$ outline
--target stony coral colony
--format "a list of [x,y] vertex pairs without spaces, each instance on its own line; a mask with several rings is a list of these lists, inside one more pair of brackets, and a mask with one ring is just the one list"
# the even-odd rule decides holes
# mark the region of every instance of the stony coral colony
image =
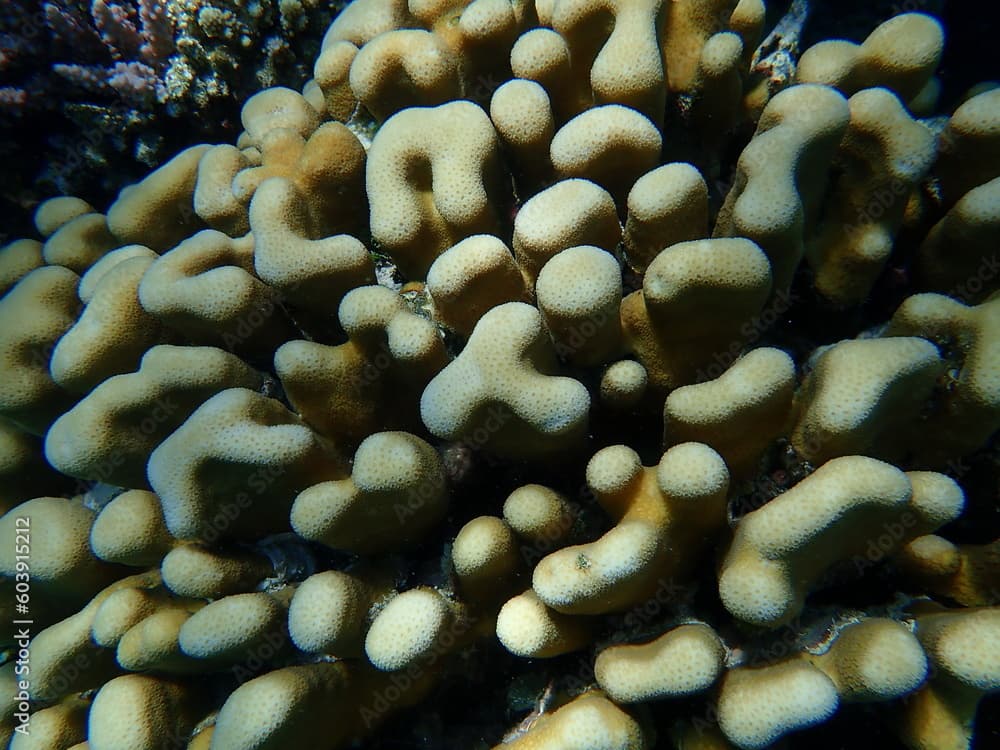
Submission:
[[994,434],[1000,424],[1000,87],[983,84],[941,113],[936,75],[945,33],[931,15],[901,13],[859,43],[825,40],[796,57],[793,17],[781,19],[776,37],[762,0],[354,0],[331,25],[304,89],[268,88],[246,101],[237,143],[190,147],[122,193],[104,214],[76,196],[49,199],[34,214],[39,236],[0,249],[3,615],[30,620],[30,644],[8,639],[0,726],[11,747],[110,750],[394,747],[539,749],[762,748],[808,736],[825,721],[837,735],[916,750],[971,748],[977,709],[1000,685],[1000,587]]

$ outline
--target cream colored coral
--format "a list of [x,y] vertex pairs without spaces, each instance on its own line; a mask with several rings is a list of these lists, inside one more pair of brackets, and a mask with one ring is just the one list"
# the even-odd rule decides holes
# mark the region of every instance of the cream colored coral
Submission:
[[250,206],[250,224],[254,237],[254,269],[261,280],[283,293],[291,301],[319,314],[328,315],[336,311],[345,294],[355,288],[374,281],[374,269],[367,250],[362,242],[352,235],[315,236],[314,223],[307,213],[303,191],[287,178],[271,176],[255,190]]
[[46,437],[45,452],[50,463],[65,474],[135,488],[147,488],[146,464],[151,452],[201,404],[220,391],[233,387],[256,389],[262,385],[262,377],[234,355],[215,348],[159,345],[148,349],[137,372],[114,376],[105,381],[53,424]]
[[974,723],[978,706],[983,696],[1000,690],[1000,607],[955,610],[933,609],[916,617],[916,633],[936,672],[927,685],[909,700],[899,713],[900,735],[906,743],[917,750],[957,749],[971,746],[974,740]]
[[[482,96],[482,89],[491,87],[493,81],[506,79],[510,74],[509,59],[512,46],[519,33],[536,20],[533,3],[504,0],[477,0],[455,3],[447,1],[424,4],[416,2],[410,6],[411,13],[447,43],[460,60],[459,66],[465,95],[475,100]],[[456,19],[455,14],[459,9],[460,13]]]
[[373,604],[376,591],[359,577],[335,569],[312,575],[300,584],[292,597],[288,612],[288,630],[291,638],[297,648],[308,653],[326,653],[341,657],[358,656],[362,650],[364,627],[369,610]]
[[696,168],[686,163],[669,163],[651,170],[637,180],[629,192],[627,202],[627,216],[623,237],[625,253],[629,264],[638,271],[644,271],[662,250],[677,243],[706,237],[708,230],[708,190],[704,179]]
[[686,624],[670,630],[649,643],[638,645],[615,645],[600,652],[595,663],[595,675],[599,685],[616,703],[632,703],[650,700],[687,696],[708,690],[722,672],[726,653],[725,647],[712,628],[703,624]]
[[429,383],[420,400],[422,420],[433,435],[446,440],[472,440],[505,455],[538,455],[565,450],[584,435],[590,403],[589,395],[581,383],[570,378],[556,376],[555,352],[547,345],[538,311],[529,305],[513,302],[494,307],[481,318],[462,353]]
[[17,572],[26,573],[24,563],[28,563],[32,594],[39,599],[38,605],[49,598],[62,611],[72,611],[114,580],[117,572],[115,568],[94,556],[88,543],[95,513],[79,500],[50,497],[39,497],[23,503],[0,519],[0,539],[4,543],[0,553],[0,573],[12,580]]
[[921,590],[944,596],[967,607],[987,606],[1000,604],[1000,539],[986,544],[966,544],[956,545],[937,535],[926,535],[917,538],[904,547],[895,557],[893,562],[905,575],[909,583]]
[[184,622],[179,631],[179,644],[182,651],[193,658],[207,660],[221,664],[234,663],[248,658],[254,651],[270,641],[285,641],[285,630],[286,610],[272,595],[262,592],[255,592],[226,596],[211,603],[200,609]]
[[592,245],[613,253],[621,237],[621,231],[613,199],[604,189],[587,180],[573,179],[561,181],[536,194],[523,205],[515,218],[513,240],[513,247],[518,264],[527,282],[533,287],[538,273],[547,261],[563,250],[573,246]]
[[562,179],[575,178],[589,179],[606,189],[619,203],[624,204],[628,193],[639,178],[658,164],[663,139],[653,122],[635,110],[615,104],[591,108],[573,118],[557,131],[551,142],[550,156],[556,175]]
[[350,67],[349,82],[354,95],[379,122],[408,107],[433,106],[460,98],[461,92],[457,59],[436,34],[420,29],[399,29],[379,35],[363,46],[354,58]]
[[[51,701],[66,695],[100,687],[106,681],[121,672],[113,653],[98,646],[92,639],[92,625],[99,607],[114,591],[134,587],[152,588],[160,584],[159,572],[149,572],[118,580],[93,597],[85,607],[75,614],[40,631],[30,642],[32,679],[29,693],[33,700]],[[88,664],[86,669],[81,669],[81,664]]]
[[278,302],[276,293],[254,274],[255,239],[250,234],[237,240],[214,230],[205,230],[183,241],[149,266],[139,284],[138,295],[142,308],[162,324],[182,334],[191,343],[220,346],[255,353],[269,353],[293,335],[293,327]]
[[313,484],[343,475],[343,460],[281,403],[246,389],[236,388],[222,391],[201,405],[185,422],[153,451],[148,464],[148,479],[161,500],[168,529],[178,538],[191,540],[259,536],[288,526],[288,512],[295,494]]
[[224,144],[210,147],[202,156],[199,162],[193,198],[193,207],[198,216],[211,228],[225,233],[231,237],[243,236],[250,231],[247,202],[234,194],[234,180],[239,173],[255,164],[244,152],[232,145]]
[[742,750],[756,750],[768,747],[784,735],[825,721],[835,712],[839,704],[836,687],[824,673],[804,662],[789,661],[756,669],[740,668],[728,671],[723,679],[718,702],[719,723],[726,737]]
[[997,284],[993,280],[996,275],[997,257],[995,249],[1000,238],[1000,212],[997,207],[1000,196],[1000,176],[968,191],[929,232],[918,250],[916,266],[917,276],[923,287],[938,291],[970,301],[980,301],[996,290]]
[[833,683],[843,702],[865,702],[891,700],[911,693],[923,684],[928,672],[927,658],[917,639],[905,625],[887,618],[870,618],[848,626],[838,633],[830,648],[819,656],[805,655],[806,660],[825,673]]
[[748,50],[739,34],[731,32],[720,32],[710,37],[702,49],[693,86],[698,92],[692,103],[691,123],[704,147],[710,150],[724,148],[727,140],[741,124],[744,114],[743,92],[747,66]]
[[378,669],[384,671],[395,671],[422,664],[445,653],[454,642],[454,637],[448,638],[449,630],[454,628],[455,616],[448,601],[433,588],[417,588],[405,592],[392,599],[379,613],[373,622],[365,638],[365,652],[370,662]]
[[199,700],[199,691],[191,685],[147,675],[123,675],[105,684],[94,698],[89,717],[87,738],[90,750],[155,750],[161,746],[165,738],[177,738],[182,740],[190,734],[204,709]]
[[138,298],[139,283],[152,262],[151,258],[139,256],[120,262],[102,277],[79,319],[60,339],[52,353],[50,368],[53,380],[67,390],[85,394],[110,377],[134,370],[147,349],[166,337],[157,320],[143,309]]
[[727,29],[731,23],[735,32],[749,35],[744,41],[749,44],[753,35],[758,35],[764,20],[764,12],[759,3],[743,1],[738,3],[733,0],[675,0],[666,6],[667,20],[664,50],[667,67],[669,89],[673,92],[697,93],[698,67],[704,49],[712,36]]
[[132,587],[119,589],[110,594],[99,606],[92,621],[91,629],[93,640],[101,646],[108,648],[116,648],[127,632],[151,615],[171,604],[171,598],[168,591],[161,587],[151,588]]
[[503,519],[492,516],[478,516],[467,523],[460,529],[452,545],[452,562],[462,594],[474,600],[494,599],[504,595],[513,582],[520,566],[520,557],[517,541],[513,530]]
[[572,530],[575,522],[574,510],[567,498],[556,491],[542,485],[528,484],[515,489],[506,499],[503,506],[503,518],[517,534],[532,545],[537,547],[544,544],[557,545],[567,538]]
[[[926,526],[957,518],[962,506],[955,502],[954,482],[927,477],[925,482],[918,475],[916,488],[908,476],[895,467],[869,457],[846,456],[830,460],[801,482],[740,520],[719,572],[719,591],[723,604],[737,619],[772,629],[791,620],[802,610],[808,589],[828,567],[839,560],[860,559],[876,535],[884,555],[888,555],[912,539],[929,531]],[[883,530],[891,528],[895,531],[891,535]]]
[[87,739],[88,713],[91,707],[90,702],[76,696],[70,696],[52,706],[32,712],[26,733],[15,732],[8,746],[9,750],[39,750],[51,748],[66,748]]
[[298,412],[314,429],[340,442],[355,445],[372,433],[389,428],[420,429],[416,405],[420,393],[433,376],[445,366],[447,358],[441,337],[434,324],[411,311],[401,296],[381,286],[367,286],[349,292],[339,306],[339,322],[350,338],[347,342],[335,347],[310,341],[294,340],[283,345],[274,356],[275,369],[290,401]]
[[105,561],[139,567],[156,566],[176,542],[166,529],[159,500],[154,493],[143,490],[129,490],[117,496],[101,509],[90,531],[90,546],[96,556]]
[[837,87],[848,96],[862,89],[881,86],[891,89],[907,102],[917,96],[933,75],[941,58],[944,44],[944,31],[940,23],[932,16],[920,13],[903,13],[881,24],[859,45],[841,40],[821,42],[807,49],[799,62],[797,80],[802,83],[824,84]]
[[593,626],[587,619],[563,614],[546,606],[530,588],[523,593],[508,600],[500,609],[496,622],[496,635],[501,644],[511,653],[522,658],[551,658],[575,651],[588,645],[593,639]]
[[284,87],[272,87],[259,92],[250,97],[243,105],[241,112],[241,121],[250,143],[259,147],[268,133],[277,130],[287,130],[297,133],[303,138],[308,138],[320,125],[319,116],[299,93]]
[[523,191],[530,190],[543,182],[551,173],[551,164],[549,158],[549,147],[555,131],[555,124],[549,97],[544,88],[536,82],[522,79],[513,79],[498,87],[490,101],[490,117],[500,137],[507,149],[519,184]]
[[739,349],[744,339],[746,326],[752,325],[771,291],[771,272],[767,257],[755,243],[745,238],[720,238],[679,243],[662,251],[646,270],[641,290],[628,295],[622,303],[620,313],[626,344],[646,370],[651,386],[659,393],[695,382],[720,353]]
[[991,434],[1000,427],[1000,296],[996,294],[980,305],[969,307],[944,295],[922,294],[908,297],[894,314],[886,331],[889,336],[919,335],[947,348],[958,367],[957,379],[953,387],[941,396],[941,402],[930,415],[925,427],[913,442],[919,450],[932,460],[941,461],[944,457],[969,453],[986,444]]
[[338,41],[347,40],[360,47],[378,34],[394,29],[404,27],[409,19],[407,3],[399,0],[358,0],[344,7],[327,29],[322,42],[322,48],[325,49]]
[[127,245],[113,250],[103,256],[97,261],[81,276],[77,292],[80,299],[84,304],[88,304],[93,298],[100,283],[108,273],[121,263],[134,257],[144,257],[154,262],[159,256],[148,248],[142,245]]
[[434,304],[435,317],[446,326],[468,336],[486,311],[506,302],[521,301],[527,299],[527,291],[510,249],[498,238],[491,235],[475,235],[461,241],[438,256],[427,272],[426,288]]
[[[894,558],[894,562],[906,576],[920,578],[922,587],[935,591],[934,580],[953,576],[959,571],[962,565],[961,555],[957,546],[945,538],[932,534],[917,537],[901,549]],[[956,599],[966,606],[970,606],[966,602]]]
[[[643,283],[643,298],[657,326],[679,326],[685,315],[689,316],[684,331],[675,333],[673,337],[681,339],[733,330],[735,325],[732,318],[758,310],[770,287],[766,260],[756,245],[745,239],[692,240],[674,245],[661,252],[647,270]],[[710,298],[713,304],[710,309],[699,309],[708,306]]]
[[637,453],[625,446],[613,446],[597,452],[587,465],[587,483],[616,526],[592,543],[567,547],[547,555],[533,570],[532,587],[544,604],[568,614],[601,614],[624,609],[649,597],[664,580],[677,580],[690,574],[706,543],[724,526],[726,494],[729,486],[729,474],[721,457],[705,444],[685,443],[666,451],[656,467],[643,467]]
[[336,40],[324,48],[316,59],[313,69],[313,80],[323,96],[323,110],[321,114],[338,121],[346,122],[354,112],[357,106],[357,100],[349,82],[350,69],[359,49],[348,40]]
[[848,125],[850,114],[846,99],[828,86],[800,85],[788,88],[771,99],[761,115],[754,137],[743,151],[738,161],[735,181],[718,216],[714,230],[714,237],[746,237],[760,245],[771,262],[775,290],[787,290],[803,253],[805,237],[816,221],[830,163]]
[[513,74],[519,78],[534,81],[543,87],[549,97],[555,119],[559,123],[565,122],[592,104],[592,93],[585,72],[573,68],[569,47],[563,36],[549,28],[534,28],[519,37],[511,50],[510,61]]
[[22,278],[32,271],[44,265],[44,260],[42,256],[42,244],[36,240],[28,239],[19,239],[0,247],[0,296],[5,295]]
[[[920,689],[922,651],[908,630],[924,628],[929,653],[933,616],[971,616],[995,601],[996,544],[958,545],[982,514],[982,454],[967,477],[972,516],[953,526],[965,503],[962,488],[932,467],[965,477],[965,462],[993,434],[994,308],[912,303],[889,326],[870,329],[875,373],[850,393],[830,385],[823,398],[880,423],[862,452],[901,461],[905,500],[859,481],[856,467],[827,483],[810,445],[785,446],[819,397],[818,372],[840,343],[802,359],[817,331],[794,295],[784,315],[790,279],[855,304],[881,273],[879,264],[892,240],[914,289],[941,289],[964,303],[988,301],[995,215],[991,97],[956,113],[942,140],[948,153],[925,175],[926,136],[887,91],[862,91],[847,109],[831,88],[789,84],[796,36],[780,31],[753,60],[766,18],[761,0],[354,0],[332,27],[303,93],[275,88],[248,102],[237,146],[202,146],[123,193],[106,217],[78,199],[58,198],[35,216],[46,244],[24,241],[0,252],[0,501],[4,508],[35,496],[70,494],[72,478],[52,482],[39,447],[87,492],[72,502],[100,511],[89,533],[70,532],[67,553],[85,546],[114,577],[135,566],[150,572],[112,585],[63,622],[70,598],[33,589],[32,699],[37,744],[65,706],[83,712],[98,693],[89,744],[81,733],[54,741],[80,749],[175,742],[195,750],[334,748],[360,745],[396,709],[417,704],[435,680],[499,648],[499,660],[547,658],[556,683],[511,682],[514,748],[761,747],[829,714],[839,700],[883,700],[916,749],[970,745],[972,716],[984,686],[969,670],[993,663],[993,624],[959,639],[988,646],[975,661],[940,657],[930,683]],[[751,605],[767,599],[775,568],[793,599],[833,575],[885,559],[882,593],[906,592],[911,604],[795,623],[794,666],[754,671],[742,694],[733,686],[790,631],[757,632],[753,618],[712,617],[729,649],[697,621],[708,598],[690,588],[720,565],[724,585],[738,565],[723,559],[730,544],[751,577]],[[75,396],[49,384],[51,350],[82,314],[72,296],[97,309],[109,279],[148,260],[132,295],[151,317],[145,326],[124,306],[78,349],[82,360],[122,340],[133,347],[129,363],[86,372]],[[815,252],[838,218],[899,177],[902,213],[879,220],[870,255]],[[639,644],[678,625],[707,657],[686,671],[676,650],[661,671],[644,647],[610,647],[592,659],[621,623]],[[764,532],[757,512],[728,506],[730,477],[751,479],[765,451],[774,461],[763,484],[801,487],[767,501]],[[881,352],[913,337],[937,367],[904,396]],[[66,278],[65,327],[50,326],[53,296],[1,307],[41,271]],[[684,693],[682,710],[631,717],[613,705]],[[439,100],[415,74],[429,50],[448,80]],[[774,98],[738,168],[726,161],[769,96]],[[760,345],[786,346],[809,379],[791,416],[792,359]],[[713,241],[705,240],[720,184],[736,180]],[[923,117],[935,114],[933,77],[905,105]],[[629,433],[587,477],[578,488],[580,460]],[[605,681],[610,697],[564,681],[576,649],[580,679]],[[656,411],[667,400],[666,452],[657,466]],[[298,0],[283,1],[280,12],[290,30],[305,22]],[[649,599],[678,586],[686,593],[657,615]],[[612,656],[638,652],[641,658],[610,681]],[[8,700],[0,701],[0,745],[15,725]],[[13,615],[10,576],[2,576],[0,614]],[[702,728],[721,696],[724,729]],[[413,732],[406,715],[375,743]],[[674,682],[648,697],[645,671]],[[642,125],[600,130],[609,112]],[[392,613],[415,595],[429,597],[428,608]],[[371,61],[372,92],[351,90]],[[707,697],[724,658],[735,670]],[[139,340],[157,328],[176,348]],[[606,331],[573,335],[598,317]],[[540,559],[530,590],[526,586],[522,573]]]
[[892,251],[910,194],[932,165],[937,151],[934,135],[929,128],[911,117],[897,97],[884,88],[862,90],[849,99],[851,119],[838,151],[839,172],[827,201],[817,234],[807,242],[806,257],[815,272],[814,286],[824,296],[840,307],[861,304],[869,294]]
[[[269,178],[280,177],[292,182],[299,203],[302,225],[296,228],[312,240],[338,234],[347,234],[360,237],[367,235],[368,203],[364,193],[365,149],[355,134],[342,123],[329,122],[321,125],[307,137],[286,127],[266,131],[261,138],[259,159],[254,153],[245,158],[246,167],[235,173],[229,182],[228,191],[234,201],[246,210],[260,185]],[[217,198],[228,214],[229,197]],[[211,181],[205,189],[213,189]]]
[[199,160],[210,146],[200,145],[185,149],[137,183],[123,188],[107,213],[107,226],[120,244],[143,244],[159,253],[164,252],[204,226],[194,210],[193,199]]
[[87,213],[76,217],[62,225],[50,236],[45,241],[42,251],[43,258],[47,264],[64,266],[79,273],[83,272],[97,261],[109,251],[121,244],[125,244],[112,235],[106,217],[99,213]]
[[[328,663],[324,662],[276,669],[246,682],[238,687],[229,695],[218,714],[211,742],[211,748],[231,750],[279,750],[293,746],[306,747],[334,746],[344,743],[351,735],[357,721],[346,708],[350,705],[352,683],[346,662]],[[303,721],[302,716],[312,719]]]
[[36,209],[33,217],[34,225],[43,238],[48,238],[60,228],[74,219],[85,214],[94,213],[95,209],[86,201],[81,198],[73,196],[56,196],[40,203]]
[[494,750],[610,750],[646,750],[647,740],[639,724],[630,716],[598,692],[592,691],[579,696],[552,713],[543,715],[524,733],[509,742],[496,746]]
[[369,150],[366,177],[367,192],[371,205],[371,232],[373,241],[394,259],[401,271],[410,279],[422,279],[436,256],[463,238],[482,233],[497,234],[501,225],[506,198],[500,170],[498,140],[493,126],[482,109],[467,101],[454,101],[437,107],[406,109],[389,118],[378,131]]
[[[663,0],[644,0],[637,2],[614,0],[605,3],[569,2],[564,1],[553,3],[551,25],[566,41],[574,67],[581,74],[589,73],[589,82],[595,102],[602,104],[613,103],[628,106],[640,112],[657,124],[662,124],[667,94],[666,75],[669,63],[662,41],[666,16]],[[605,24],[608,28],[595,39],[595,26]]]
[[640,404],[647,391],[648,377],[646,370],[641,363],[633,360],[621,360],[608,367],[603,374],[600,383],[600,395],[602,403],[616,410],[632,409]]
[[215,550],[196,544],[177,545],[165,555],[161,563],[161,573],[165,586],[177,596],[208,599],[217,599],[224,596],[253,590],[262,580],[273,574],[273,567],[267,558],[257,552]]
[[406,432],[380,432],[366,438],[355,453],[350,478],[317,483],[297,495],[291,510],[291,524],[299,535],[335,548],[360,553],[367,553],[399,547],[416,540],[444,517],[448,497],[441,460],[433,448],[420,438]]
[[738,359],[720,378],[703,383],[681,387],[671,392],[664,405],[664,446],[687,441],[699,441],[709,445],[719,452],[734,475],[742,477],[754,474],[762,454],[776,438],[784,433],[790,415],[795,384],[795,366],[791,358],[780,349],[758,348]]
[[618,311],[622,297],[622,279],[619,264],[613,256],[600,248],[592,246],[576,246],[559,252],[548,261],[539,273],[536,285],[536,297],[543,320],[561,358],[575,366],[590,366],[606,362],[613,358],[621,349],[621,332]]
[[43,435],[54,420],[74,403],[75,399],[56,384],[49,374],[49,364],[54,345],[76,321],[78,301],[74,292],[79,279],[71,270],[56,266],[39,268],[25,275],[0,301],[0,320],[8,321],[17,320],[20,324],[0,326],[0,369],[5,375],[0,381],[0,415],[31,434]]
[[970,97],[957,108],[940,135],[942,150],[933,170],[940,182],[940,190],[944,204],[950,208],[971,190],[992,180],[1000,173],[1000,89],[992,88]]
[[838,342],[824,352],[796,395],[796,414],[790,441],[799,455],[817,465],[837,456],[863,454],[889,458],[898,456],[925,403],[930,397],[936,380],[946,367],[935,346],[918,336]]
[[59,495],[65,491],[68,480],[52,468],[45,460],[41,442],[38,437],[26,433],[7,421],[0,419],[0,513],[5,513],[16,505],[32,498],[44,495]]
[[193,602],[189,600],[172,606],[162,606],[129,629],[118,642],[115,657],[119,665],[130,671],[137,672],[155,671],[167,674],[181,674],[204,671],[206,664],[182,652],[179,644],[180,630],[195,611],[205,606],[205,602]]
[[910,507],[913,512],[912,529],[908,535],[908,540],[918,535],[929,533],[959,518],[965,507],[965,495],[960,485],[952,478],[944,474],[931,471],[908,471],[906,475],[911,484],[912,492]]
[[1000,608],[992,607],[925,615],[917,618],[917,635],[933,663],[947,675],[963,684],[983,692],[1000,689]]

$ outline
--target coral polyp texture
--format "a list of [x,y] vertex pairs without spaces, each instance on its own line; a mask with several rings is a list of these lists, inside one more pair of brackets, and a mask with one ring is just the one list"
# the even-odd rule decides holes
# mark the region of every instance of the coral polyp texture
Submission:
[[[0,248],[0,614],[13,626],[0,638],[0,747],[85,750],[389,750],[649,750],[865,747],[970,750],[996,738],[1000,666],[1000,83],[952,93],[938,75],[950,36],[935,15],[905,11],[846,38],[803,43],[804,0],[353,0],[316,40],[311,79],[299,88],[269,84],[243,97],[240,129],[229,141],[187,145],[117,195],[56,195],[19,220],[37,230]],[[209,48],[167,33],[195,22],[203,37],[234,39],[249,14],[302,32],[329,4],[285,1],[275,4],[44,3],[45,24],[94,60],[58,72],[93,89],[170,106],[214,95],[189,61]],[[0,90],[0,109],[18,103],[25,87]],[[207,56],[218,75],[244,57]],[[0,60],[23,65],[24,43]]]

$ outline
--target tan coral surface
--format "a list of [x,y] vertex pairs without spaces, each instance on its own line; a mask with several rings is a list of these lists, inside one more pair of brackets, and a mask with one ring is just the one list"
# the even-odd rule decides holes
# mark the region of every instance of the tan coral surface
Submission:
[[[972,750],[995,737],[1000,674],[1000,569],[996,432],[1000,425],[1000,98],[995,82],[957,93],[945,26],[929,13],[898,12],[879,26],[851,15],[859,43],[828,38],[801,52],[800,4],[746,0],[353,0],[330,26],[301,90],[273,85],[245,100],[233,142],[190,145],[101,206],[84,196],[53,196],[33,209],[34,237],[11,237],[0,253],[0,614],[11,625],[0,640],[0,744],[13,750],[267,750],[405,747],[528,750],[764,749],[900,742],[910,750]],[[92,3],[98,27],[150,32],[153,3]],[[218,2],[197,11],[198,27],[220,44],[254,42]],[[296,29],[313,1],[260,4]],[[67,23],[66,3],[46,3],[44,24]]]

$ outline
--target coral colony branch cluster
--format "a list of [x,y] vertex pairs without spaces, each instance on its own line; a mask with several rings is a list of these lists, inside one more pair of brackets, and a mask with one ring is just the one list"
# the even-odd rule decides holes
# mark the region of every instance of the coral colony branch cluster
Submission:
[[[262,750],[408,747],[523,750],[818,747],[824,742],[926,750],[967,750],[995,731],[1000,674],[1000,560],[995,433],[1000,426],[1000,87],[987,81],[947,100],[937,75],[947,36],[935,16],[902,8],[857,42],[829,39],[799,50],[811,4],[734,0],[354,0],[329,25],[302,90],[262,84],[244,103],[234,139],[185,147],[102,206],[88,195],[56,195],[33,210],[34,232],[0,247],[0,608],[13,626],[0,665],[0,744],[80,750]],[[236,38],[247,13],[301,30],[321,8],[311,3],[46,3],[37,24],[90,45],[94,60],[62,64],[58,76],[164,104],[181,81],[185,59],[230,60],[206,39]],[[79,141],[96,150],[104,131],[89,129]]]

